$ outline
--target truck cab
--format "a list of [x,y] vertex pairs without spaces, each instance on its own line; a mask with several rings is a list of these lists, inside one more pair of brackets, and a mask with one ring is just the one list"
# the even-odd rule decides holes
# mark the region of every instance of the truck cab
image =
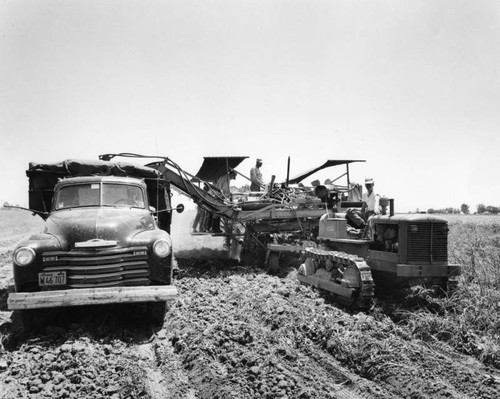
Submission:
[[153,169],[138,165],[100,161],[70,161],[48,165],[32,164],[27,172],[30,183],[30,208],[40,214],[45,220],[43,232],[30,236],[18,244],[13,254],[15,292],[9,295],[8,304],[10,309],[23,311],[26,316],[31,309],[116,303],[145,302],[148,306],[148,314],[152,322],[162,323],[165,317],[167,301],[174,300],[178,292],[172,284],[173,253],[170,232],[171,213],[169,184]]

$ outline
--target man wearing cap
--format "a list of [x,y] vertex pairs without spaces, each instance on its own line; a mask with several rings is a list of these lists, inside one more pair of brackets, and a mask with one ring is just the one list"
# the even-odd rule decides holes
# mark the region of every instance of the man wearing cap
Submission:
[[379,202],[379,196],[373,191],[374,181],[372,178],[365,178],[365,187],[367,191],[361,197],[362,205],[361,211],[356,208],[349,208],[346,212],[346,216],[349,225],[350,225],[356,229],[360,229],[358,232],[351,231],[351,235],[357,236],[369,234],[369,228],[366,228],[367,224],[370,225],[369,220],[370,216],[380,213]]
[[251,168],[250,175],[251,182],[250,191],[261,191],[261,189],[264,185],[264,183],[260,169],[262,165],[262,159],[258,158],[256,161],[256,163],[255,167]]
[[362,208],[362,217],[366,220],[371,216],[375,214],[380,214],[379,196],[373,190],[374,186],[374,182],[373,178],[365,178],[365,187],[367,191],[363,193],[362,200],[363,203]]

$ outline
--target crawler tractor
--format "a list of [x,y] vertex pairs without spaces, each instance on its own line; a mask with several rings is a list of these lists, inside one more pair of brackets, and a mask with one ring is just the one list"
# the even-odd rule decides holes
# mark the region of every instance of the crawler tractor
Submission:
[[[386,289],[400,288],[423,284],[451,294],[457,285],[457,277],[460,273],[460,266],[448,264],[447,244],[448,228],[446,219],[424,214],[404,215],[375,215],[370,221],[371,239],[347,238],[347,220],[335,213],[321,218],[317,240],[318,244],[315,248],[307,248],[304,252],[305,262],[299,267],[298,278],[302,283],[315,286],[329,292],[340,302],[363,309],[370,306],[375,286]],[[271,257],[280,255],[271,253]]]
[[342,161],[330,160],[321,166],[290,180],[287,186],[289,191],[290,183],[297,183],[313,173],[329,166],[344,165],[347,171],[339,177],[347,177],[345,186],[332,184],[330,179],[323,186],[316,181],[311,190],[324,206],[325,212],[319,219],[311,204],[302,204],[305,209],[311,209],[311,215],[295,222],[301,229],[295,230],[291,220],[288,225],[271,219],[258,221],[248,227],[254,231],[264,231],[269,234],[260,234],[260,241],[267,246],[266,265],[271,272],[278,272],[283,254],[296,254],[303,261],[298,270],[298,279],[302,284],[314,286],[327,293],[337,302],[364,310],[371,306],[376,287],[384,291],[423,284],[442,292],[452,293],[456,286],[461,266],[448,263],[448,225],[445,219],[426,214],[394,214],[394,200],[381,197],[382,214],[371,217],[365,231],[355,231],[346,217],[346,210],[361,207],[361,187],[349,181],[349,164],[356,161]]

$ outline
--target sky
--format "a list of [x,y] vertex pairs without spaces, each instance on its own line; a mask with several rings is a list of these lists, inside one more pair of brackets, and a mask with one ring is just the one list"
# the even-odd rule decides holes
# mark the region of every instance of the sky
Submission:
[[[367,161],[350,166],[351,180],[363,184],[365,177],[375,178],[375,192],[395,199],[396,212],[459,207],[466,202],[474,212],[477,204],[500,206],[500,184],[497,178],[500,117],[500,2],[493,0],[393,0],[240,0],[108,0],[104,1],[46,0],[2,0],[0,8],[0,200],[27,206],[28,201],[26,172],[29,162],[50,163],[72,158],[97,159],[99,154],[128,152],[169,157],[189,173],[196,174],[205,156],[249,156],[237,170],[248,176],[256,158],[263,158],[263,179],[285,181],[289,156],[291,176],[332,159],[359,159]],[[333,168],[310,178],[322,180],[339,174]],[[239,177],[236,186],[247,183]]]

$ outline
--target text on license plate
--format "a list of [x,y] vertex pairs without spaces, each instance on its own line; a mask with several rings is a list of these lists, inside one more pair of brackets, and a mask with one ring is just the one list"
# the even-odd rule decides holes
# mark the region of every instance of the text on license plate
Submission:
[[42,286],[66,285],[66,272],[62,271],[63,272],[51,272],[39,273],[39,285]]

